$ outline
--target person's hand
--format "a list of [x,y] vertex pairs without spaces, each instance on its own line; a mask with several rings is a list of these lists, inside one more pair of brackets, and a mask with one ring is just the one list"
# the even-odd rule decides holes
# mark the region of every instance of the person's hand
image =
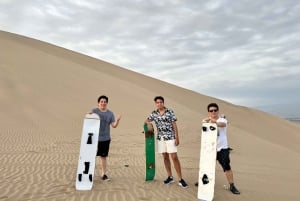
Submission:
[[121,115],[118,114],[116,117],[116,120],[119,121],[121,119]]
[[207,118],[203,119],[203,122],[209,123],[211,119],[209,118],[211,117],[205,117]]
[[210,123],[215,123],[218,122],[214,119],[210,119]]
[[175,145],[178,146],[179,144],[179,139],[177,137],[175,140]]

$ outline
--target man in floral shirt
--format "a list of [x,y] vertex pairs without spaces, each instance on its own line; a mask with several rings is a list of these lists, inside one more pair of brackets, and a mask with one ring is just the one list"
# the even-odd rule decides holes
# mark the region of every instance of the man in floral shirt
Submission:
[[171,164],[170,157],[171,157],[176,171],[179,178],[179,185],[184,188],[188,187],[187,183],[182,179],[182,176],[180,162],[177,155],[177,147],[179,144],[179,139],[177,125],[176,123],[177,119],[172,109],[166,108],[164,105],[164,99],[161,95],[154,98],[157,109],[153,111],[147,119],[146,123],[150,124],[153,120],[155,122],[157,129],[157,139],[158,153],[162,153],[166,170],[168,175],[167,179],[163,181],[166,185],[174,182],[171,169]]

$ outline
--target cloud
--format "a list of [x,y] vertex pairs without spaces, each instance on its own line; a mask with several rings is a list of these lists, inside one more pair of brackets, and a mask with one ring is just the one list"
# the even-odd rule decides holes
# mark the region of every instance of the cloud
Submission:
[[292,0],[284,0],[238,1],[233,4],[227,0],[203,1],[125,1],[85,1],[77,0],[59,1],[53,0],[45,2],[31,0],[26,2],[12,1],[1,1],[0,14],[0,29],[21,34],[42,40],[80,52],[130,69],[145,74],[212,96],[239,104],[254,106],[263,102],[277,101],[281,103],[290,101],[283,97],[287,95],[294,100],[299,100],[299,95],[295,91],[300,84],[299,78],[300,32],[299,11],[300,3]]

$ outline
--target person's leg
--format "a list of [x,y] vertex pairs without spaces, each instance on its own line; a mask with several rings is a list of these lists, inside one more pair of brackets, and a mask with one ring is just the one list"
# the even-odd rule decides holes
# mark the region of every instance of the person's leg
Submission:
[[169,159],[169,154],[167,153],[162,153],[162,154],[164,161],[165,168],[169,177],[173,176],[172,175],[171,166],[170,157]]
[[170,153],[174,166],[175,169],[177,173],[179,179],[182,179],[181,167],[180,162],[178,158],[177,153]]
[[168,177],[172,177],[171,164],[169,156],[169,152],[168,154],[167,151],[166,142],[164,141],[158,140],[157,143],[157,149],[158,153],[161,153],[164,161],[165,168],[167,172]]
[[106,174],[107,172],[107,158],[109,150],[110,140],[106,141],[100,142],[99,141],[98,148],[97,156],[100,156],[101,170],[100,174],[102,179],[102,180],[109,181],[109,179]]
[[240,193],[237,188],[236,188],[234,184],[233,173],[231,169],[230,162],[229,154],[229,150],[227,149],[222,150],[217,153],[217,159],[219,163],[222,167],[225,174],[228,182],[230,186],[230,191],[235,194],[240,194]]
[[227,179],[230,186],[229,188],[232,193],[235,194],[240,194],[239,190],[238,190],[234,184],[233,173],[231,169],[230,170],[226,170],[225,173]]
[[179,179],[179,183],[178,184],[184,188],[187,188],[188,186],[188,185],[182,177],[181,166],[177,153],[172,153],[170,154],[174,165],[174,167],[177,173]]
[[105,159],[108,157],[102,157],[101,155],[100,159],[101,157],[101,176],[102,178],[105,174],[106,175],[107,164],[107,160]]
[[226,170],[225,173],[227,180],[229,184],[234,183],[233,175],[232,170]]
[[179,179],[179,185],[183,187],[183,188],[187,188],[188,186],[188,184],[183,180],[182,175],[181,166],[177,152],[177,145],[176,147],[175,142],[176,141],[173,140],[169,141],[167,146],[168,152],[169,152],[173,162],[173,164]]

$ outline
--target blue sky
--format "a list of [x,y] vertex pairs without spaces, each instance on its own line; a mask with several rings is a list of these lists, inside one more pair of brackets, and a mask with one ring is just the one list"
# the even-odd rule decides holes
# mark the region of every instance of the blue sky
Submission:
[[28,0],[24,1],[10,0],[0,0],[0,30],[16,33],[44,41],[104,60],[128,69],[154,77],[200,93],[222,99],[236,104],[254,107],[264,105],[300,104],[300,1],[290,0],[259,0],[247,1],[243,0],[235,1],[223,0],[203,1],[185,0],[150,1],[134,0],[112,0],[108,1],[96,0],[46,0]]

